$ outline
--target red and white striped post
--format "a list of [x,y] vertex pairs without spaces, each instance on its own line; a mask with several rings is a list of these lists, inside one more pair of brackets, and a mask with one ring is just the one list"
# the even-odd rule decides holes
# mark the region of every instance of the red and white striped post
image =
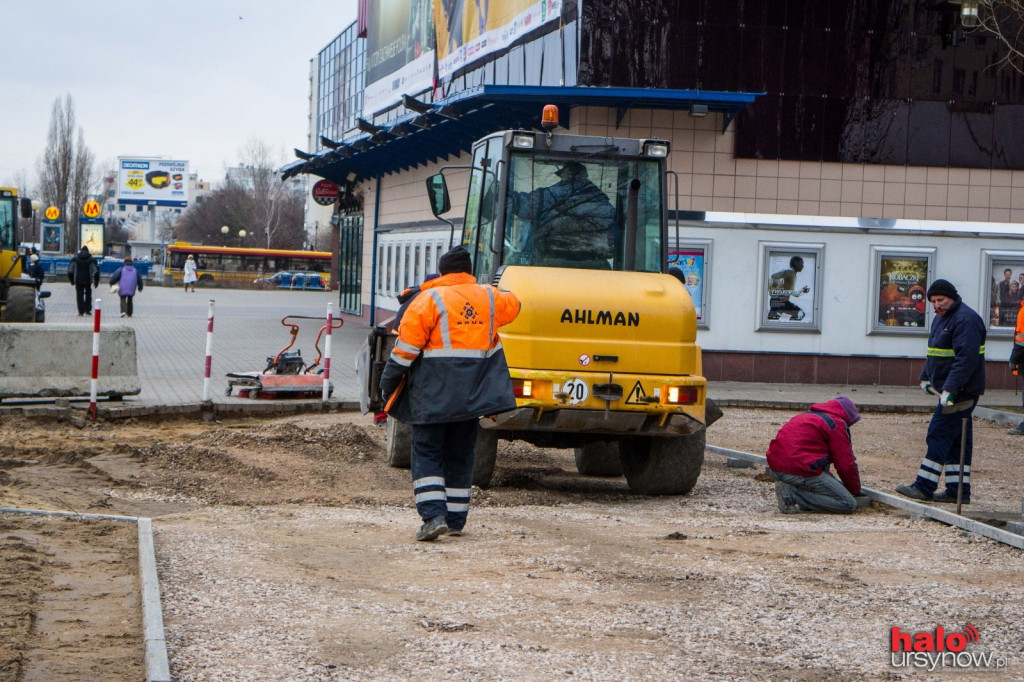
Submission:
[[211,402],[210,393],[210,381],[212,362],[212,348],[214,324],[214,308],[215,300],[210,298],[208,308],[208,319],[206,343],[203,393],[202,400],[205,404]]
[[332,305],[329,301],[327,308],[327,317],[326,338],[325,342],[323,383],[322,402],[326,402],[329,397],[330,371],[331,359],[331,344],[333,320]]
[[90,411],[91,419],[94,423],[97,418],[97,400],[100,336],[101,314],[101,300],[96,298],[94,309],[93,322],[92,365],[91,370],[90,393]]

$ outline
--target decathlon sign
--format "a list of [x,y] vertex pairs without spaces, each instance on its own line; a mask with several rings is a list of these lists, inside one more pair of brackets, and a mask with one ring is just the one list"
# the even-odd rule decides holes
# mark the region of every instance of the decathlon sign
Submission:
[[183,207],[188,206],[188,161],[133,157],[118,157],[117,204]]
[[312,197],[315,202],[320,205],[327,206],[334,204],[337,200],[339,196],[339,188],[334,182],[324,179],[315,183],[312,189]]

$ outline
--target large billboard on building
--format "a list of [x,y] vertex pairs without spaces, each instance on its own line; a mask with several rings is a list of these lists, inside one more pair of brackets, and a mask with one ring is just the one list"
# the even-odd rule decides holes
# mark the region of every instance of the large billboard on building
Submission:
[[117,204],[183,207],[188,206],[188,161],[138,157],[118,157]]
[[[435,54],[432,0],[370,0],[366,50],[366,69],[363,114],[364,118],[371,118],[374,113],[399,102],[403,94],[415,95],[430,89],[433,85]],[[438,0],[446,3],[450,0]]]
[[490,0],[486,3],[473,0],[434,0],[434,21],[437,33],[438,77],[445,78],[483,57],[505,49],[518,40],[547,23],[559,20],[563,0]]

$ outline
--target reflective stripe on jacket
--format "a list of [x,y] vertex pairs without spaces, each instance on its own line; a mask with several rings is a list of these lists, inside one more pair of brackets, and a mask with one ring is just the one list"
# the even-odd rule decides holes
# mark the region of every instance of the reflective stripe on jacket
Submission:
[[385,394],[394,391],[404,373],[409,372],[406,387],[390,414],[400,421],[412,424],[451,422],[508,411],[516,406],[511,381],[497,329],[515,319],[520,309],[519,301],[512,293],[500,291],[492,286],[479,284],[471,274],[452,273],[423,283],[420,292],[409,305],[399,326],[399,338],[382,374],[381,387]]
[[827,402],[811,405],[811,411],[796,415],[783,426],[770,444],[767,453],[768,466],[775,471],[805,477],[814,477],[826,472],[830,464],[834,464],[839,478],[850,493],[856,495],[861,489],[858,469],[852,447],[852,441],[849,430],[848,416],[838,401],[833,399]]
[[985,351],[986,331],[984,322],[979,315],[963,302],[958,295],[956,301],[945,315],[936,315],[933,319],[928,341],[926,361],[919,379],[930,381],[937,390],[951,392],[957,400],[984,394],[985,384]]

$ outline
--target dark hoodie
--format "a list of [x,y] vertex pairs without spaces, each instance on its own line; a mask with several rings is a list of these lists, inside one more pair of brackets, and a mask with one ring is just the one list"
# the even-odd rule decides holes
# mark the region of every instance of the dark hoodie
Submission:
[[99,285],[99,267],[95,260],[91,255],[87,247],[83,246],[79,253],[72,258],[67,271],[69,282],[74,285],[88,287],[91,282],[94,287]]
[[810,411],[792,417],[780,430],[769,446],[767,453],[768,466],[774,471],[806,477],[813,477],[827,472],[830,464],[834,464],[838,476],[847,490],[855,496],[862,490],[848,427],[860,417],[851,417],[838,399],[834,399],[827,402],[812,405]]

